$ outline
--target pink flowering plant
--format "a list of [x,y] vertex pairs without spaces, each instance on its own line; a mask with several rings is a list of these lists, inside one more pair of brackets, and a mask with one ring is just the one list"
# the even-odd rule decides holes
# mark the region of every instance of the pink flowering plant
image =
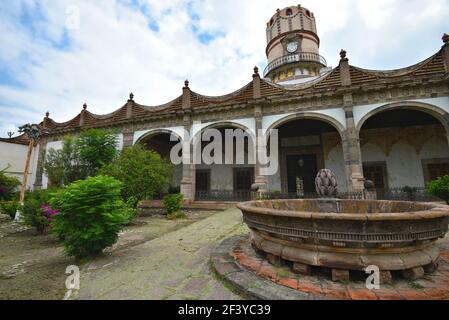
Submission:
[[47,218],[47,222],[50,223],[52,222],[54,218],[58,213],[56,210],[52,209],[49,205],[45,204],[43,205],[41,205],[42,214]]
[[58,212],[51,207],[49,203],[51,196],[51,192],[54,192],[54,190],[40,190],[29,193],[25,198],[25,202],[21,210],[23,214],[24,222],[28,225],[35,227],[37,232],[42,234],[47,232],[51,226],[55,217],[58,215]]

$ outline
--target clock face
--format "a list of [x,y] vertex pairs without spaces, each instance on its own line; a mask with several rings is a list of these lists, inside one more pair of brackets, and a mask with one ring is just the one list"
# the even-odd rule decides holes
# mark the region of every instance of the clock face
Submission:
[[297,51],[298,47],[298,43],[296,42],[289,42],[287,46],[287,50],[289,53],[293,53]]

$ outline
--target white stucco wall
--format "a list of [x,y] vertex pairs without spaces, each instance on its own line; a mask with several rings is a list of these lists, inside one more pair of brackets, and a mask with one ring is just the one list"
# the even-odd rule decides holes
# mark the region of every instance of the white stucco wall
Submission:
[[[27,155],[28,146],[24,145],[8,143],[4,142],[0,142],[0,171],[10,166],[6,171],[7,174],[17,177],[21,182],[23,178],[23,172],[25,168],[26,157]],[[38,146],[33,149],[30,161],[29,174],[27,182],[27,189],[32,189],[35,179],[35,173],[37,165],[37,157],[39,150]]]

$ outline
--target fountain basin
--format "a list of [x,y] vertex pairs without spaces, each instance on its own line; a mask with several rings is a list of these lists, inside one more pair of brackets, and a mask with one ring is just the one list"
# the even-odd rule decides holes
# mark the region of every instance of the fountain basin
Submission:
[[435,243],[438,239],[444,237],[448,230],[449,218],[449,207],[438,203],[420,203],[410,202],[319,199],[317,200],[282,200],[256,201],[238,204],[238,208],[243,212],[243,219],[250,229],[252,245],[257,249],[270,255],[297,264],[298,268],[307,271],[309,266],[322,267],[347,271],[352,270],[363,271],[367,267],[373,265],[378,266],[381,271],[415,270],[422,267],[426,270],[434,270],[437,265],[440,253]]

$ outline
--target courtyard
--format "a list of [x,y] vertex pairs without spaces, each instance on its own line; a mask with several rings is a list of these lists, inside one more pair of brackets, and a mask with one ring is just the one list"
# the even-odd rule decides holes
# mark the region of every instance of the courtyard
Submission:
[[132,226],[126,227],[120,235],[119,241],[112,247],[106,249],[104,254],[94,258],[77,261],[64,255],[62,245],[55,236],[37,235],[34,230],[14,224],[7,218],[2,217],[0,225],[0,299],[62,300],[67,290],[65,284],[67,276],[65,272],[67,266],[79,264],[81,276],[80,290],[76,299],[226,299],[237,299],[241,298],[219,281],[210,269],[209,256],[211,249],[226,237],[243,233],[247,230],[242,224],[241,216],[236,208],[221,212],[207,211],[189,211],[187,219],[172,221],[162,217],[141,217],[135,220]]

